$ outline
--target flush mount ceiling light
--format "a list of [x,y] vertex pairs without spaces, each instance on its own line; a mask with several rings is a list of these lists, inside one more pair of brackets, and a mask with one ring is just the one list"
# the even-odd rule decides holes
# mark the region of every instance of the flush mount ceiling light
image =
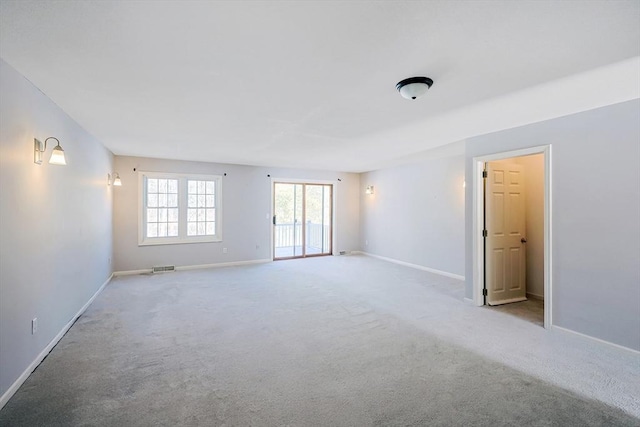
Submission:
[[401,96],[407,99],[416,99],[424,95],[433,84],[433,79],[426,77],[412,77],[403,80],[397,83],[396,88],[399,92]]

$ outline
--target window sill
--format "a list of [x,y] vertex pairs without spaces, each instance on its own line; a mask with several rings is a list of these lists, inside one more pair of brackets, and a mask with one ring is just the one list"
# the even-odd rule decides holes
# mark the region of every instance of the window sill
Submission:
[[149,240],[138,242],[138,246],[147,246],[170,245],[190,244],[201,243],[221,243],[223,239],[215,237],[217,238],[210,238],[202,239],[204,238],[184,239],[179,239],[155,240],[151,241]]

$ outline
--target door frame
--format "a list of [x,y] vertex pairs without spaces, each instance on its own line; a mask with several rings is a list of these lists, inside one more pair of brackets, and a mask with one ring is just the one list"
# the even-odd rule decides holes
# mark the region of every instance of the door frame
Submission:
[[273,224],[272,220],[275,213],[274,208],[274,197],[275,183],[304,184],[309,184],[332,185],[332,193],[331,238],[331,242],[330,255],[336,255],[335,250],[337,246],[337,223],[336,216],[338,181],[328,180],[299,179],[287,178],[282,178],[272,177],[270,185],[271,185],[270,212],[269,220],[271,225],[270,240],[270,258],[273,263],[274,259],[274,239]]
[[473,303],[477,306],[484,306],[484,297],[483,293],[484,285],[485,266],[484,239],[482,235],[484,227],[484,184],[482,173],[486,162],[501,160],[535,154],[543,154],[544,160],[544,273],[544,329],[550,329],[552,325],[552,204],[552,154],[551,145],[546,145],[473,157],[472,162],[473,169],[472,173],[473,191],[472,214],[473,258]]

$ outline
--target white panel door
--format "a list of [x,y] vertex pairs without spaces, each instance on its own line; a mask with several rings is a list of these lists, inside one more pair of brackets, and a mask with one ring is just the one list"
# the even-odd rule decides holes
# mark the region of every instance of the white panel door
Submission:
[[487,304],[496,305],[526,300],[525,211],[524,172],[523,166],[505,161],[488,163],[485,196],[485,217],[487,233],[486,244],[486,274]]

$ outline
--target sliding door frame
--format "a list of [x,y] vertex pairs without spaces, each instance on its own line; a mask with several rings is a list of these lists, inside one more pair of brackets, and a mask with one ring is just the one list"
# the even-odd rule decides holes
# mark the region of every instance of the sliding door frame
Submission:
[[[269,220],[271,225],[270,244],[271,260],[274,260],[275,251],[274,246],[274,234],[273,217],[275,214],[275,183],[288,184],[328,185],[331,185],[331,222],[330,249],[328,253],[322,254],[306,255],[305,257],[336,255],[335,250],[337,246],[337,223],[336,219],[337,195],[337,181],[327,180],[297,179],[271,177],[271,210]],[[303,223],[304,218],[306,191],[303,191]],[[300,257],[294,257],[278,258],[278,260],[291,258],[291,259]],[[305,243],[305,236],[303,232],[303,246]]]

